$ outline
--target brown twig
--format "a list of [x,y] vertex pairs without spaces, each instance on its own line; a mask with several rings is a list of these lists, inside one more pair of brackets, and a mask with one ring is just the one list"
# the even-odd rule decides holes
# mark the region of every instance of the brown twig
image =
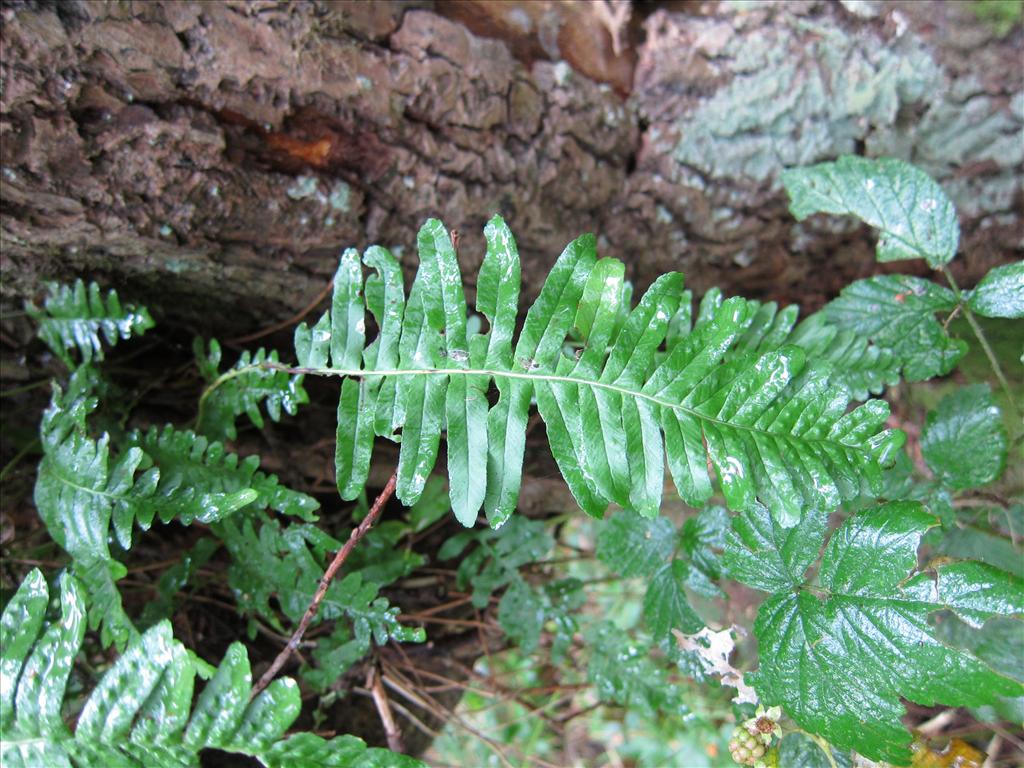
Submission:
[[388,748],[393,752],[400,753],[405,752],[402,736],[392,714],[389,699],[382,683],[380,674],[376,666],[372,665],[367,676],[366,687],[371,693],[372,699],[378,712],[385,734]]
[[294,315],[280,322],[255,332],[225,341],[227,345],[238,345],[248,343],[295,325],[314,309],[326,298],[333,288],[333,277],[316,297],[307,305]]
[[309,624],[314,617],[335,575],[343,564],[354,547],[364,536],[380,515],[387,501],[394,492],[398,474],[393,474],[374,502],[369,512],[336,555],[321,578],[316,592],[300,621],[298,626],[288,642],[253,688],[252,697],[258,695],[274,678],[300,643]]

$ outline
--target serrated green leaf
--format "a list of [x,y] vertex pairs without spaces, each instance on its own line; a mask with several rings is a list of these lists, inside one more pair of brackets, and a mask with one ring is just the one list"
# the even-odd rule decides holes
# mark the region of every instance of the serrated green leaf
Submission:
[[909,381],[919,381],[949,373],[966,352],[968,346],[962,340],[950,338],[935,316],[936,312],[952,312],[957,306],[956,296],[950,290],[922,278],[898,275],[882,275],[855,282],[843,289],[839,298],[825,306],[824,313],[829,323],[840,329],[870,340],[881,349],[889,350],[901,366],[903,375]]
[[532,653],[537,647],[545,617],[545,606],[539,595],[521,578],[514,578],[499,602],[498,611],[498,619],[503,631],[526,653]]
[[[754,630],[759,642],[760,669],[748,678],[764,702],[781,705],[802,728],[825,737],[839,750],[853,749],[871,759],[899,763],[909,761],[911,736],[900,723],[902,698],[924,705],[978,706],[1002,695],[1020,695],[1024,687],[990,669],[973,654],[952,648],[937,639],[928,619],[936,611],[951,610],[977,624],[992,616],[1024,613],[1024,591],[1019,580],[978,563],[951,563],[914,576],[921,535],[938,522],[915,502],[891,502],[853,516],[832,535],[823,554],[816,586],[805,584],[797,561],[806,562],[813,543],[806,541],[784,575],[766,579],[753,573],[749,565],[758,541],[769,540],[782,532],[763,531],[730,542],[730,551],[745,546],[749,552],[741,557],[727,550],[730,569],[740,578],[775,593],[760,608]],[[760,523],[778,529],[778,525],[762,513]]]
[[800,221],[815,213],[853,215],[880,231],[877,258],[883,262],[923,257],[934,269],[944,265],[955,256],[959,241],[959,224],[952,203],[939,185],[924,172],[904,161],[892,158],[871,159],[854,156],[842,156],[837,161],[783,171],[781,180],[790,197],[790,211]]
[[693,634],[703,628],[704,622],[691,607],[687,599],[685,587],[689,577],[690,568],[687,563],[679,559],[674,559],[656,572],[649,583],[645,594],[643,608],[645,620],[655,640],[660,642],[670,640],[673,628],[688,634]]
[[596,555],[599,559],[622,576],[627,578],[637,576],[651,577],[665,565],[675,549],[676,543],[675,530],[670,521],[664,518],[646,519],[630,512],[620,512],[610,517],[599,530]]
[[78,350],[82,364],[104,360],[104,344],[112,346],[120,340],[143,334],[155,324],[146,308],[129,304],[122,306],[115,290],[110,290],[105,299],[95,281],[87,286],[79,279],[71,286],[48,283],[43,310],[28,302],[25,306],[27,314],[39,324],[38,335],[69,368],[75,367],[69,351]]
[[644,646],[610,622],[602,621],[591,628],[584,635],[591,653],[588,668],[588,677],[595,686],[601,700],[615,703],[648,716],[661,712],[673,718],[686,714],[688,709],[681,696],[682,688],[667,683],[665,670],[652,661],[650,648]]
[[779,592],[802,584],[805,572],[818,556],[828,516],[813,510],[806,511],[798,526],[786,530],[776,523],[764,507],[758,506],[733,518],[733,529],[727,532],[723,559],[730,576],[750,586],[768,592]]
[[725,593],[714,583],[725,575],[726,569],[719,553],[725,549],[728,532],[731,526],[731,519],[726,509],[717,505],[703,508],[697,515],[686,519],[680,531],[680,551],[684,556],[689,565],[686,577],[686,586],[697,594],[707,597],[721,597]]
[[852,764],[850,753],[838,751],[830,748],[828,755],[821,746],[805,734],[799,733],[790,733],[785,736],[779,746],[779,765],[786,768],[849,768]]
[[937,546],[938,551],[953,558],[979,560],[1001,570],[1006,571],[1024,580],[1024,560],[1018,547],[1008,538],[995,533],[981,530],[972,527],[954,528],[946,531]]
[[984,485],[998,478],[1005,467],[1007,455],[1007,436],[1001,420],[1000,410],[994,401],[987,385],[977,384],[959,389],[941,400],[935,410],[928,414],[921,440],[922,454],[931,471],[952,488],[958,490]]
[[1024,318],[1024,260],[993,268],[986,274],[970,294],[968,304],[972,310],[986,317]]

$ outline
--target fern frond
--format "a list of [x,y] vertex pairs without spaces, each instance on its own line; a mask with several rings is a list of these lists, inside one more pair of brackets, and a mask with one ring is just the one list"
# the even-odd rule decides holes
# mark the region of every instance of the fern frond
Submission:
[[160,470],[159,483],[153,509],[146,509],[145,521],[151,521],[158,510],[161,522],[168,523],[174,518],[186,526],[194,521],[213,523],[251,503],[253,509],[272,509],[282,514],[297,516],[307,521],[315,520],[313,513],[319,506],[315,499],[281,485],[276,476],[259,472],[260,458],[254,455],[241,459],[238,455],[227,452],[223,444],[211,441],[189,430],[178,430],[167,424],[161,429],[153,427],[145,433],[134,431],[128,435],[127,445],[140,448]]
[[104,359],[103,344],[113,346],[120,339],[127,339],[134,335],[141,335],[155,325],[145,306],[121,305],[116,290],[110,290],[105,299],[95,281],[86,286],[80,278],[71,286],[47,283],[48,294],[41,309],[29,302],[25,304],[26,313],[39,323],[38,335],[69,368],[75,367],[70,352],[77,349],[83,364]]
[[278,362],[277,351],[268,352],[261,348],[254,353],[244,351],[234,366],[222,374],[219,369],[222,355],[220,346],[216,339],[210,339],[208,351],[204,350],[202,339],[197,338],[193,346],[201,374],[210,383],[217,382],[217,387],[206,389],[200,401],[196,430],[214,440],[236,439],[237,435],[236,419],[244,413],[256,427],[262,429],[264,425],[261,405],[273,421],[279,421],[282,410],[292,416],[297,412],[298,406],[309,402],[308,395],[302,385],[303,376],[261,367],[264,362]]
[[[337,480],[343,498],[354,498],[365,484],[374,434],[392,438],[402,430],[396,496],[409,506],[418,499],[438,456],[441,433],[447,431],[447,455],[453,512],[464,525],[472,525],[482,504],[493,526],[507,521],[518,500],[529,405],[535,397],[555,460],[579,505],[591,515],[601,515],[611,501],[653,517],[660,506],[666,457],[677,489],[686,502],[700,506],[712,495],[709,458],[730,509],[746,509],[759,496],[783,524],[794,525],[805,507],[832,508],[857,494],[862,480],[878,482],[879,465],[902,440],[902,432],[879,431],[889,412],[884,402],[873,400],[847,414],[848,390],[831,382],[827,363],[808,365],[805,351],[789,344],[759,355],[758,348],[774,331],[756,338],[747,334],[760,305],[735,298],[704,308],[693,331],[662,347],[682,294],[682,276],[673,272],[658,279],[621,323],[624,271],[619,261],[596,258],[594,237],[587,234],[570,243],[554,265],[513,346],[519,287],[519,261],[513,237],[499,216],[486,225],[487,251],[477,283],[477,311],[490,323],[486,334],[466,334],[466,304],[454,249],[442,222],[430,219],[419,232],[420,265],[407,302],[401,294],[397,261],[381,248],[369,250],[364,262],[379,273],[365,288],[358,253],[346,250],[336,275],[333,307],[312,330],[303,325],[295,332],[299,372],[343,377],[338,415]],[[364,350],[366,308],[378,320],[379,337]],[[573,356],[562,352],[571,330],[584,344]],[[487,394],[492,382],[499,392],[492,406]]]
[[[275,607],[294,625],[298,623],[309,606],[331,554],[341,547],[341,543],[313,525],[293,524],[284,528],[275,520],[259,516],[241,520],[229,519],[215,526],[215,531],[227,547],[232,560],[228,573],[229,583],[237,598],[239,610],[251,616],[259,616],[279,631],[286,632]],[[329,620],[336,621],[334,633],[322,640],[314,657],[319,663],[317,669],[304,669],[303,678],[325,690],[352,664],[369,652],[371,638],[381,645],[392,639],[402,642],[424,642],[425,635],[422,629],[402,625],[397,618],[400,609],[378,594],[383,584],[372,580],[376,569],[371,566],[348,572],[344,578],[332,582],[312,622],[313,626]],[[403,559],[392,551],[389,555],[399,561]]]
[[104,642],[114,641],[121,647],[135,631],[124,615],[114,582],[124,575],[124,567],[113,559],[109,546],[111,530],[122,549],[130,549],[134,525],[147,530],[158,513],[162,522],[215,522],[245,507],[270,508],[308,518],[317,505],[314,499],[279,486],[276,478],[257,472],[258,458],[240,459],[190,432],[176,432],[171,428],[131,434],[124,451],[113,456],[108,435],[93,439],[86,430],[86,415],[97,405],[94,399],[79,399],[69,403],[57,387],[52,402],[44,414],[41,431],[44,456],[39,466],[34,496],[36,506],[53,539],[73,557],[76,572],[87,585],[93,598],[92,627],[104,622]]
[[172,636],[170,622],[160,622],[135,640],[104,675],[85,702],[73,730],[64,723],[64,710],[67,682],[84,637],[86,602],[81,587],[70,575],[61,579],[60,618],[46,620],[49,592],[42,574],[36,569],[27,576],[0,618],[0,676],[0,762],[12,768],[40,766],[122,766],[132,768],[157,765],[172,768],[199,767],[201,750],[211,748],[253,757],[269,768],[304,765],[328,765],[346,768],[370,764],[410,768],[423,765],[418,761],[380,749],[369,749],[356,737],[342,736],[328,741],[306,732],[283,738],[300,711],[301,703],[298,686],[289,678],[278,679],[251,702],[251,671],[243,644],[234,643],[192,707],[193,691],[199,662]]
[[[763,303],[748,300],[752,312],[745,324],[743,335],[725,359],[729,360],[740,354],[752,352],[762,354],[779,349],[786,344],[802,347],[809,359],[827,361],[831,369],[830,384],[834,386],[846,386],[854,400],[865,401],[872,394],[880,394],[886,387],[899,383],[901,363],[891,349],[877,346],[861,335],[831,323],[825,312],[814,313],[798,324],[799,307],[791,305],[779,310],[775,302]],[[723,300],[719,289],[712,289],[703,297],[697,325],[709,322]]]

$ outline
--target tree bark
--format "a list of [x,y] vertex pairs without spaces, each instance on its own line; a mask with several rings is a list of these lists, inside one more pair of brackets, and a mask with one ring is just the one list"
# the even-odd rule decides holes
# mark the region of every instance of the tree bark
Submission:
[[847,222],[815,221],[798,226],[787,213],[777,174],[783,166],[825,160],[846,152],[901,155],[927,168],[948,188],[962,215],[964,258],[958,260],[969,281],[994,263],[1021,256],[1024,77],[1019,63],[1020,27],[1001,40],[962,3],[665,3],[639,5],[629,26],[590,15],[601,3],[258,2],[7,2],[3,7],[0,113],[4,304],[35,294],[43,278],[92,277],[154,307],[168,323],[200,326],[209,334],[248,330],[291,315],[322,290],[342,247],[382,243],[413,269],[416,228],[431,215],[462,232],[461,262],[470,290],[482,255],[482,225],[495,211],[504,215],[518,238],[528,299],[565,243],[583,231],[597,231],[602,253],[623,258],[639,290],[666,269],[682,270],[696,292],[718,284],[731,293],[818,305],[850,279],[873,270],[871,235]]

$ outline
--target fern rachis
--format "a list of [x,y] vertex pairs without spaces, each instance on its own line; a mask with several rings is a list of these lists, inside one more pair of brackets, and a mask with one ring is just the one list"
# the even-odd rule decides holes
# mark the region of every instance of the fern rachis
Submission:
[[[665,460],[685,501],[701,506],[711,494],[708,458],[731,508],[742,511],[760,497],[783,524],[793,525],[807,506],[831,509],[860,492],[861,477],[873,483],[886,456],[902,443],[902,432],[880,429],[889,412],[882,401],[871,401],[847,413],[850,399],[844,386],[830,384],[827,363],[808,364],[803,349],[789,344],[771,348],[782,336],[781,327],[761,341],[769,350],[759,354],[741,344],[755,317],[771,319],[761,304],[733,298],[709,308],[690,334],[665,341],[683,295],[681,274],[669,273],[654,283],[635,308],[625,307],[624,269],[617,260],[596,258],[594,236],[585,235],[569,244],[552,269],[517,338],[514,333],[520,269],[514,241],[503,221],[495,216],[485,230],[488,248],[478,280],[476,309],[491,324],[486,334],[467,334],[466,306],[454,248],[441,222],[430,219],[419,234],[420,266],[406,301],[397,263],[384,248],[370,248],[361,261],[354,249],[342,254],[331,308],[311,330],[304,323],[296,332],[297,367],[266,361],[260,367],[296,374],[341,377],[336,465],[339,490],[344,498],[355,498],[365,483],[373,437],[401,438],[397,495],[406,505],[415,503],[437,458],[441,433],[446,430],[453,510],[462,524],[471,525],[482,504],[493,526],[508,520],[518,497],[529,405],[535,397],[556,462],[582,509],[598,516],[613,502],[652,517],[660,507]],[[377,322],[379,336],[364,349],[367,309]],[[583,342],[573,354],[562,353],[571,331]],[[219,377],[210,389],[246,372],[243,366]],[[492,406],[487,393],[492,381],[499,394]],[[377,273],[363,281],[363,263]],[[487,472],[478,469],[487,455]]]

